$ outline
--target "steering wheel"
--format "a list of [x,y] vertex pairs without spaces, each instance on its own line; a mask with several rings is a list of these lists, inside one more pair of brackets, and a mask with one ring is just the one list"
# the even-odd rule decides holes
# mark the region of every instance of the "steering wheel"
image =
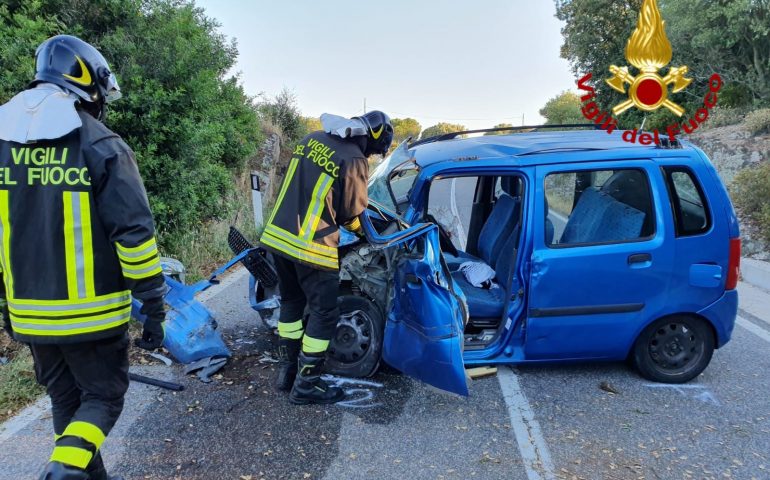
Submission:
[[459,257],[459,251],[452,242],[450,237],[448,233],[442,225],[430,214],[426,214],[425,219],[434,224],[438,227],[440,246],[442,251],[446,252],[455,257]]

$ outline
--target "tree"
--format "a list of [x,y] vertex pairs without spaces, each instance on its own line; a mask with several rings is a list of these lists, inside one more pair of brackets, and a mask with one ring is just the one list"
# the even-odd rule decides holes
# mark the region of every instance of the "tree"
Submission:
[[415,119],[409,118],[401,119],[395,117],[392,121],[394,132],[394,139],[393,144],[397,145],[406,139],[410,137],[414,140],[418,138],[422,129],[421,125]]
[[74,34],[95,45],[110,62],[123,91],[123,98],[110,106],[107,122],[134,150],[145,183],[161,241],[174,233],[183,232],[207,220],[226,216],[235,205],[227,201],[234,189],[233,177],[244,170],[247,159],[255,155],[261,136],[257,115],[251,99],[245,94],[237,77],[228,76],[237,56],[236,44],[218,32],[218,24],[187,0],[40,0],[33,2],[7,1],[0,9],[0,103],[26,87],[33,74],[35,47],[50,36],[61,33]]
[[[510,131],[503,131],[499,132],[490,132],[484,133],[485,136],[492,135],[505,135],[510,133]],[[496,125],[492,128],[504,128],[511,127],[514,125],[507,123],[501,123]]]
[[582,114],[580,98],[576,93],[565,91],[555,97],[551,98],[539,112],[546,120],[547,125],[586,123],[587,122]]
[[322,130],[323,128],[319,118],[315,117],[302,117],[302,122],[306,133]]
[[441,122],[437,124],[427,128],[423,131],[420,137],[422,139],[444,134],[449,133],[463,131],[468,129],[463,125]]

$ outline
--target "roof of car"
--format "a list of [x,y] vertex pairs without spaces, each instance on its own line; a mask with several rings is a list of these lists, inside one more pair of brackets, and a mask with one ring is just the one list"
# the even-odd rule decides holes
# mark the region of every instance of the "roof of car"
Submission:
[[[575,130],[571,131],[549,131],[492,135],[444,140],[418,145],[409,150],[415,157],[419,166],[423,168],[442,161],[468,161],[509,157],[517,157],[520,165],[561,163],[565,161],[563,155],[570,152],[593,151],[623,151],[623,156],[661,156],[665,152],[673,150],[680,152],[684,149],[693,149],[689,143],[682,141],[682,148],[672,149],[664,149],[654,146],[648,146],[627,142],[622,139],[622,131],[616,131],[611,134],[601,130],[590,130],[586,131]],[[573,161],[592,161],[590,157],[583,156]],[[527,160],[530,155],[538,155],[537,159]]]

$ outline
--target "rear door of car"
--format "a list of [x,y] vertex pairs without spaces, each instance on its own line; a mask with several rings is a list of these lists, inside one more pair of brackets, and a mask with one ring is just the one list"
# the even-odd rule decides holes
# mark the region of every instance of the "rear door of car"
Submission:
[[646,319],[654,318],[665,307],[673,254],[673,233],[665,220],[670,217],[665,185],[659,168],[652,160],[626,160],[540,166],[536,167],[536,191],[534,221],[534,240],[529,287],[529,306],[526,328],[525,355],[527,359],[617,358],[624,356]]

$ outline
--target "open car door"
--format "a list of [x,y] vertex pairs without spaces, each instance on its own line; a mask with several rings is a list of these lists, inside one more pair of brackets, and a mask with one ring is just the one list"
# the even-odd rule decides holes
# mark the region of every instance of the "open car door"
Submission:
[[393,295],[387,315],[383,346],[383,358],[388,364],[406,374],[437,388],[461,395],[468,395],[468,387],[463,361],[463,333],[467,312],[462,293],[454,289],[448,270],[441,256],[438,229],[434,224],[420,224],[388,236],[381,236],[374,229],[366,213],[361,217],[367,239],[375,248],[388,248],[401,246],[394,272]]

